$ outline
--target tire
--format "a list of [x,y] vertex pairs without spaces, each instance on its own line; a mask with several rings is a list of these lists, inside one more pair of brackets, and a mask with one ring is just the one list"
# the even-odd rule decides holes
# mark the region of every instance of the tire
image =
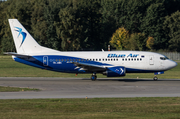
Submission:
[[158,79],[158,77],[156,76],[152,79],[155,81],[159,80]]
[[96,75],[92,75],[91,78],[92,81],[95,81],[97,77]]

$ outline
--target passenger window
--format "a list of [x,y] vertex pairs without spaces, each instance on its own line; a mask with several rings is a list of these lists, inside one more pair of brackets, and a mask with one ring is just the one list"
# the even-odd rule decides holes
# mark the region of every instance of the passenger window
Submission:
[[127,59],[124,60],[127,61]]
[[141,61],[142,61],[141,57],[140,60]]
[[66,61],[66,59],[63,60]]
[[107,59],[106,60],[107,62]]
[[80,60],[83,61],[83,59]]
[[101,59],[98,60],[101,61]]
[[131,59],[132,61],[134,60],[132,59]]
[[66,60],[69,61],[69,59]]
[[105,60],[103,59],[102,59],[103,61]]
[[124,61],[124,59],[121,60]]
[[110,59],[107,60],[110,61]]
[[131,60],[129,59],[128,59],[129,61]]
[[139,58],[137,58],[137,61],[139,61]]
[[115,60],[118,61],[118,59]]
[[60,60],[63,62],[63,59]]
[[133,60],[136,61],[136,59]]

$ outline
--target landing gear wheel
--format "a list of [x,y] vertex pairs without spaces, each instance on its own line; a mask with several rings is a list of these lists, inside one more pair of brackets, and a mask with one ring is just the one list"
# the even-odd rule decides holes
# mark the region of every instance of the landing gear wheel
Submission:
[[155,81],[159,80],[158,79],[158,77],[156,76],[152,79]]
[[98,78],[97,77],[96,75],[92,75],[91,78],[92,81],[94,81]]

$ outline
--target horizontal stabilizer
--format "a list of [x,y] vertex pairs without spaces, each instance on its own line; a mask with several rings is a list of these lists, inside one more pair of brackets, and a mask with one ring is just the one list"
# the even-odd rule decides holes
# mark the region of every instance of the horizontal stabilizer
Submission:
[[18,54],[14,52],[4,52],[4,54],[9,55],[17,56],[22,57],[29,57],[29,55]]

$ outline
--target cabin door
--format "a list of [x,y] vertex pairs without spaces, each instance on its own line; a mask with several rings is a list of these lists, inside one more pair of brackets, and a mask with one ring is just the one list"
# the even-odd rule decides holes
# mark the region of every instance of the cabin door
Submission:
[[43,59],[43,64],[44,66],[48,66],[48,56],[44,56]]
[[150,65],[154,65],[154,58],[155,57],[151,56],[149,58],[149,63]]

